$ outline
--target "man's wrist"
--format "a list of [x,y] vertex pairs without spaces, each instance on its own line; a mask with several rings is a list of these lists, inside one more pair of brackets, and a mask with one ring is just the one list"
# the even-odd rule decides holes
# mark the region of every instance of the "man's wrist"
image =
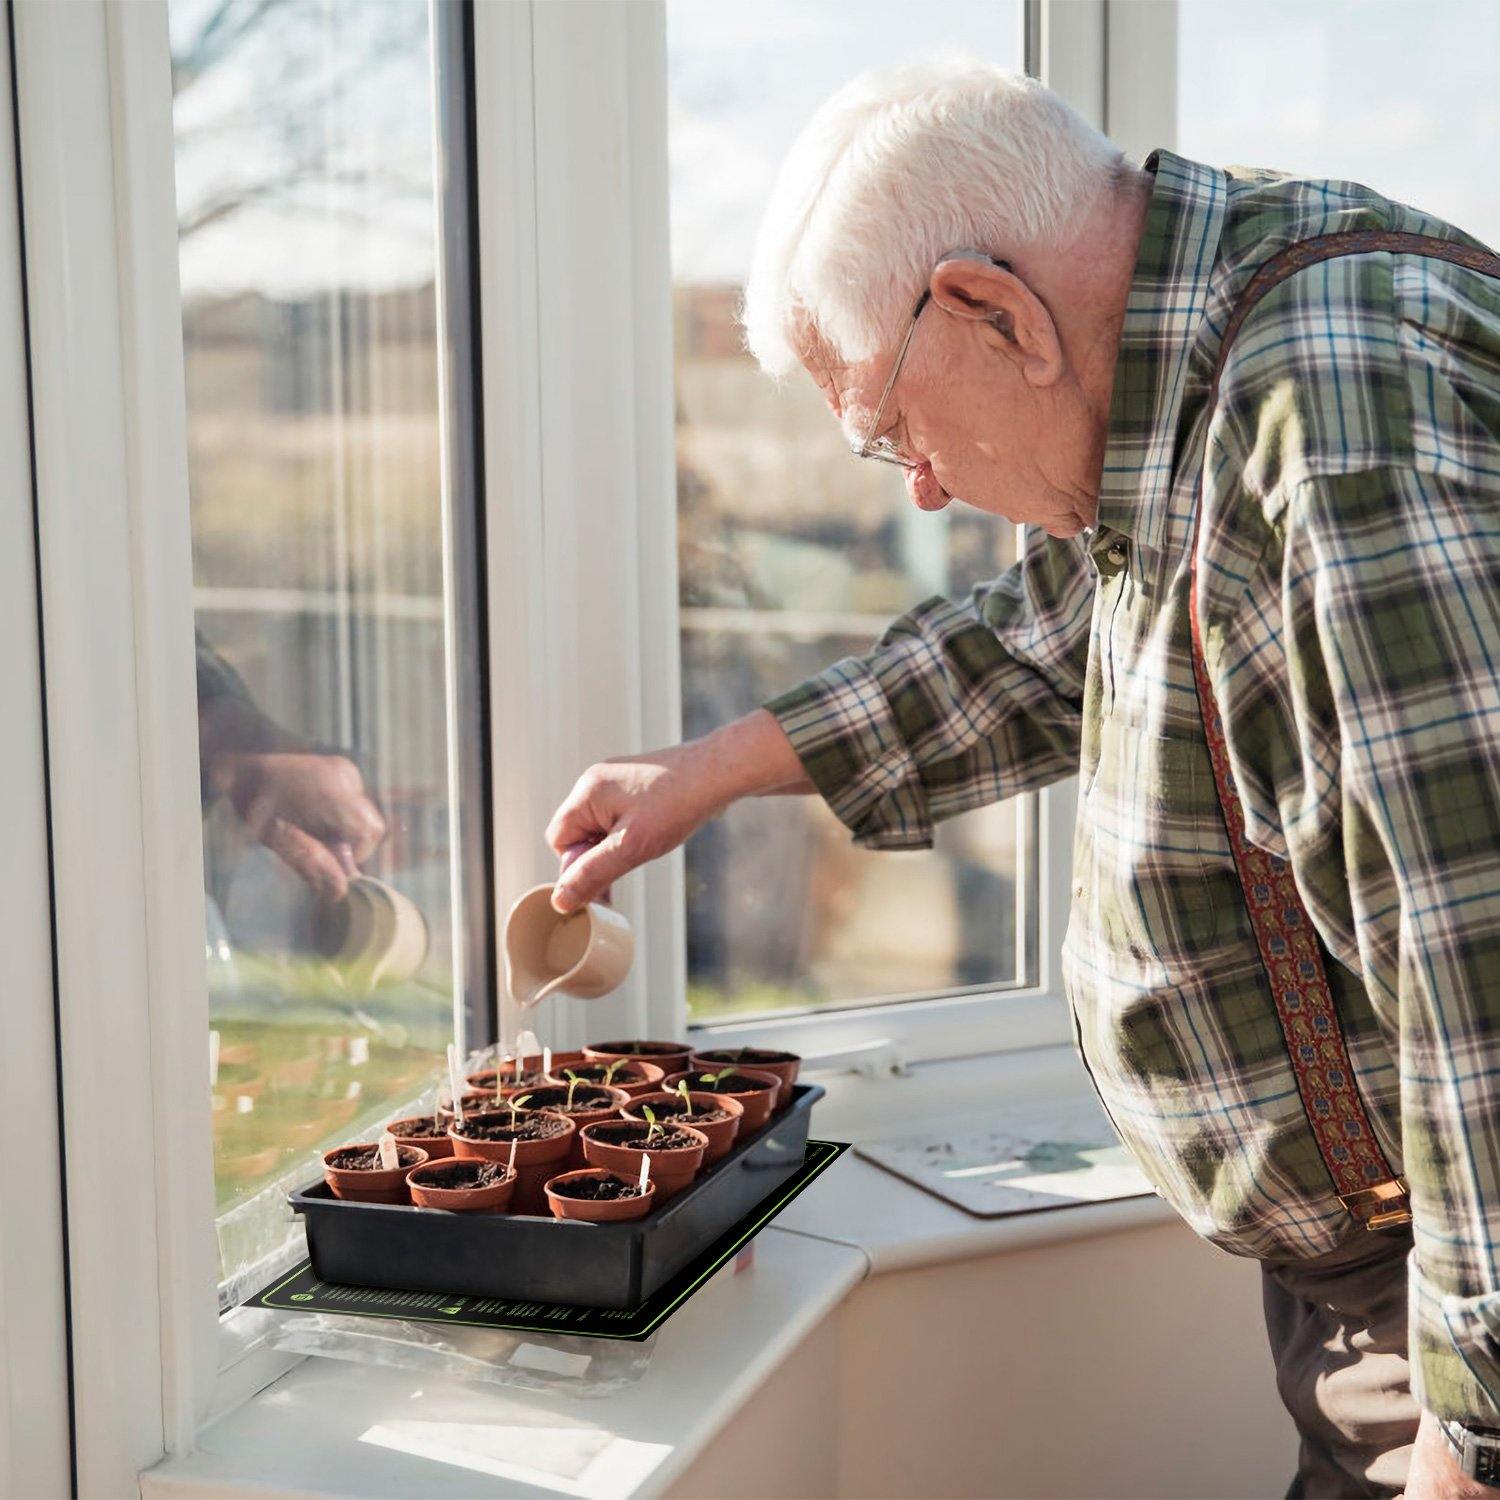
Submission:
[[717,814],[742,797],[812,789],[796,751],[775,715],[763,708],[719,728],[693,743],[694,752],[702,757],[707,770],[707,783],[713,804],[712,814]]

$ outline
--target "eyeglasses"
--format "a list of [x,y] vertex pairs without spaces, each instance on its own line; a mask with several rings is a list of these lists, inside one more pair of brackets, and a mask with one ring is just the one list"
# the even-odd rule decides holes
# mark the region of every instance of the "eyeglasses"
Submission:
[[[931,299],[930,288],[924,290],[914,307],[907,329],[878,402],[876,410],[863,439],[850,444],[854,456],[892,464],[909,471],[919,467],[921,461],[907,457],[889,437],[877,435],[885,409],[908,352],[922,312]],[[992,257],[984,257],[999,267],[1010,272],[1010,262]]]

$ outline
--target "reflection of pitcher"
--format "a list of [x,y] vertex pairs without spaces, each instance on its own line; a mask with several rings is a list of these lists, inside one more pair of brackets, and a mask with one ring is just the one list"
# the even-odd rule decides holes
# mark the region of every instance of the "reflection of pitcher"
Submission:
[[420,910],[408,897],[380,880],[367,876],[357,876],[349,881],[347,898],[341,902],[321,905],[314,920],[314,940],[318,950],[338,972],[348,990],[366,994],[382,984],[402,983],[416,974],[427,954],[429,939],[428,927]]

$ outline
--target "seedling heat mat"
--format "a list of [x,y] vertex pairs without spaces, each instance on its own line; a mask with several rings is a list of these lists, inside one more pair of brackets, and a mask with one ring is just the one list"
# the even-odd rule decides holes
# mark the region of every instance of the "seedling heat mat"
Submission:
[[808,1140],[803,1165],[783,1185],[636,1308],[623,1311],[417,1292],[404,1292],[338,1285],[319,1280],[308,1261],[249,1299],[246,1305],[285,1311],[312,1312],[624,1340],[644,1340],[695,1293],[793,1199],[849,1149],[847,1144]]

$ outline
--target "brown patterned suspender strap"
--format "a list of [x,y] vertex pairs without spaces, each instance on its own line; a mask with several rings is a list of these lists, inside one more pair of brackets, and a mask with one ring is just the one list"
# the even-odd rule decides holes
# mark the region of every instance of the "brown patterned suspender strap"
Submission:
[[[1342,1204],[1371,1230],[1409,1223],[1411,1215],[1406,1184],[1390,1167],[1361,1100],[1327,976],[1321,946],[1293,878],[1291,864],[1248,842],[1242,806],[1232,777],[1224,729],[1205,666],[1198,602],[1198,531],[1206,498],[1206,464],[1191,546],[1190,618],[1194,677],[1220,804],[1244,897],[1283,1033],[1302,1103],[1322,1157]],[[1210,413],[1217,405],[1220,380],[1233,340],[1256,303],[1275,286],[1306,267],[1336,257],[1375,252],[1392,252],[1442,259],[1486,275],[1500,277],[1500,255],[1433,237],[1377,230],[1345,232],[1296,242],[1260,266],[1229,314],[1213,373],[1209,401]]]

